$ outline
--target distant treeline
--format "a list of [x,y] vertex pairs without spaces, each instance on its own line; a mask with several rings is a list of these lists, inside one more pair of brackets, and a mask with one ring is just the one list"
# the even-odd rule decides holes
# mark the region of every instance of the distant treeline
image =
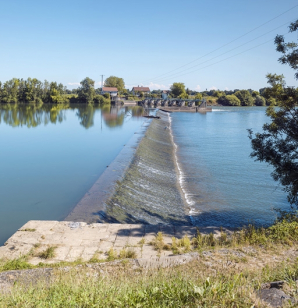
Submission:
[[216,90],[207,91],[201,92],[202,96],[206,98],[207,102],[210,104],[219,104],[225,106],[269,106],[276,105],[277,103],[276,99],[271,96],[270,88],[263,88],[258,91],[250,90],[252,89],[244,90],[238,90],[240,89],[222,91]]
[[[95,82],[91,79],[87,77],[80,82],[80,86],[76,89],[70,90],[60,83],[46,81],[42,82],[35,78],[28,78],[27,80],[14,78],[4,83],[0,83],[0,103],[15,103],[54,104],[77,103],[103,105],[110,104],[110,95],[107,93],[101,96],[101,88],[94,89]],[[205,98],[210,106],[218,104],[226,106],[264,106],[275,105],[278,103],[269,88],[263,88],[258,91],[250,89],[238,90],[240,89],[222,91],[218,90],[214,90],[199,92],[191,90],[185,87],[184,83],[173,83],[168,94],[169,97],[187,99],[200,99]],[[162,90],[154,90],[149,94],[140,93],[136,96],[128,89],[124,89],[124,82],[122,78],[112,76],[106,79],[105,84],[107,86],[117,87],[120,95],[128,99],[135,100],[139,100],[148,97],[156,98],[162,96]],[[119,80],[121,81],[119,86]]]
[[31,103],[40,104],[58,104],[73,103],[96,104],[103,105],[110,104],[110,94],[100,95],[102,89],[95,89],[93,80],[88,77],[81,81],[81,86],[73,91],[68,90],[63,84],[55,82],[41,81],[35,78],[28,78],[27,80],[14,78],[4,83],[0,83],[0,103],[22,103],[27,104]]

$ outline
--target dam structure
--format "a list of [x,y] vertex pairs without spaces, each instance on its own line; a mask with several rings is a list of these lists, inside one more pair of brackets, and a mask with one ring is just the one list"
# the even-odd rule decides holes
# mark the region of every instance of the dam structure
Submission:
[[207,103],[205,99],[201,100],[197,100],[181,99],[172,98],[170,99],[144,99],[143,101],[139,101],[137,105],[141,106],[145,108],[155,108],[159,109],[163,111],[172,112],[198,112],[202,113],[211,112],[212,108],[207,106]]

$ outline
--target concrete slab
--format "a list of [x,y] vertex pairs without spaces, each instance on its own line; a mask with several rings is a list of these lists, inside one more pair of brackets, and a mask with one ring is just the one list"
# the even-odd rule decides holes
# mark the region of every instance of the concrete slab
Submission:
[[[150,242],[155,239],[158,232],[163,232],[164,243],[171,244],[173,236],[181,239],[185,234],[191,238],[196,235],[196,228],[189,226],[156,225],[126,224],[108,224],[96,223],[88,224],[84,222],[52,221],[29,221],[18,231],[6,242],[6,246],[0,247],[0,258],[9,259],[14,259],[24,255],[28,255],[30,251],[33,251],[33,257],[28,261],[33,264],[38,264],[39,262],[50,263],[64,261],[74,261],[81,258],[85,261],[90,260],[96,252],[101,253],[98,257],[102,259],[107,257],[107,252],[112,248],[119,252],[124,248],[130,248],[134,250],[138,257],[149,259],[159,257],[167,257],[172,254],[172,250],[167,250],[157,251]],[[55,257],[45,260],[38,257],[38,254],[51,246],[55,248]],[[204,228],[203,232],[213,231],[218,233],[219,229],[212,229]]]

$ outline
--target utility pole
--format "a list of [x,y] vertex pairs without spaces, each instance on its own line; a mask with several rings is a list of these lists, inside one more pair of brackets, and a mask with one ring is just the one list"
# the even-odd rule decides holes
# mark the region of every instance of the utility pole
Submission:
[[103,87],[103,79],[104,75],[100,75],[102,78],[102,89]]

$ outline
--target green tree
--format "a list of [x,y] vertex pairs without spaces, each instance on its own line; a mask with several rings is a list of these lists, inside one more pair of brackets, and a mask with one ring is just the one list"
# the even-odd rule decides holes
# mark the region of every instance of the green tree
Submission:
[[232,95],[221,96],[218,100],[218,103],[224,106],[240,106],[241,104],[241,103],[237,96],[236,96],[232,94]]
[[178,97],[183,94],[186,94],[185,86],[184,83],[180,83],[176,82],[175,84],[174,82],[170,88],[171,92],[173,96],[174,97]]
[[[297,89],[289,87],[285,87],[285,83],[282,78],[274,74],[267,75],[268,82],[271,86],[270,92],[272,96],[277,98],[279,108],[275,108],[271,106],[267,108],[267,114],[270,118],[271,122],[264,125],[262,133],[253,134],[252,130],[249,130],[249,138],[250,136],[253,151],[251,154],[256,160],[265,162],[273,166],[274,169],[271,175],[275,181],[279,181],[283,186],[288,195],[289,204],[298,206],[298,109],[296,108],[298,101],[298,93]],[[296,70],[295,76],[298,80],[298,52],[296,43],[285,43],[283,36],[278,35],[275,40],[277,50],[284,55],[278,60],[284,64],[289,64],[292,68]],[[290,32],[296,31],[298,27],[298,20],[290,25]]]
[[254,102],[254,100],[249,91],[247,90],[239,90],[234,94],[240,101],[242,106],[253,106]]
[[78,97],[79,101],[83,103],[92,104],[95,96],[94,81],[88,77],[85,78],[85,79],[80,82],[81,86],[78,91]]
[[120,78],[115,76],[111,76],[109,77],[105,80],[104,85],[107,87],[115,87],[117,88],[119,92],[124,90],[125,85],[124,82],[123,78]]
[[201,100],[203,96],[202,95],[202,94],[198,92],[197,94],[196,92],[195,99],[197,99]]
[[258,106],[266,106],[266,99],[263,97],[259,95],[258,94],[255,98],[255,105]]

